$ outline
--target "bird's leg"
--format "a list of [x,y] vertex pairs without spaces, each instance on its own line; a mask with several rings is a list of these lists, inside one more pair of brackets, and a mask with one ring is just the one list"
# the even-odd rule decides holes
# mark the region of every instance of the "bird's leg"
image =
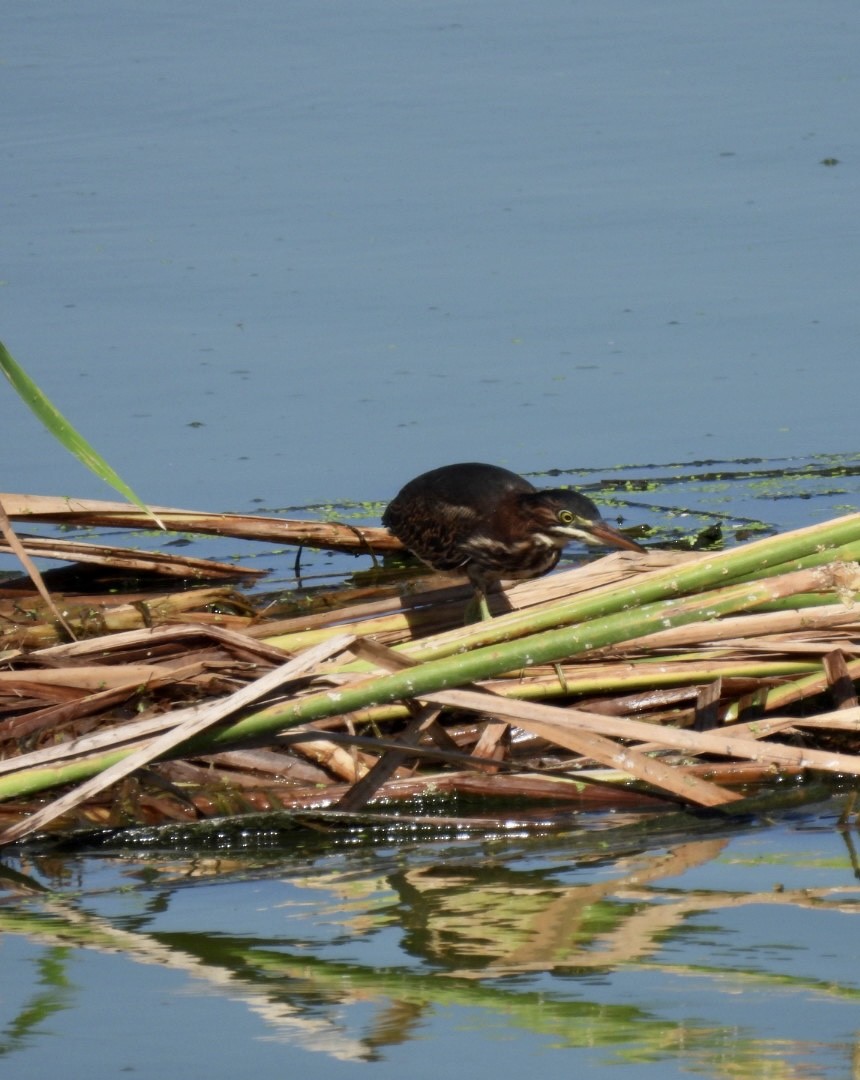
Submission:
[[481,590],[476,588],[473,596],[466,607],[464,617],[464,625],[468,625],[490,619],[492,618],[485,593]]
[[464,621],[465,625],[490,619],[492,618],[487,599],[487,593],[496,581],[495,576],[487,573],[473,563],[467,567],[467,574],[474,589],[474,594],[465,611]]

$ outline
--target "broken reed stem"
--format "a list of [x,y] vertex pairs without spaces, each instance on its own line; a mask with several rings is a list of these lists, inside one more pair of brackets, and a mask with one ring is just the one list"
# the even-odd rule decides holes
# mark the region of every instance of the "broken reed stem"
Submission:
[[[640,740],[695,754],[713,754],[726,757],[734,757],[802,769],[816,769],[837,774],[860,775],[860,756],[759,741],[756,723],[738,725],[738,735],[733,734],[731,727],[715,732],[699,732],[590,713],[581,709],[558,710],[551,706],[509,700],[499,707],[492,697],[478,691],[458,690],[427,695],[428,701],[481,712],[492,710],[549,739],[557,738],[559,731],[572,727],[625,739]],[[844,726],[860,723],[860,708],[839,710],[838,715]],[[763,721],[761,725],[761,738],[779,727],[774,721]],[[794,718],[787,723],[799,726],[802,722]]]
[[[219,535],[343,551],[354,554],[402,550],[402,544],[385,529],[377,527],[360,527],[332,522],[317,522],[236,514],[199,512],[167,507],[148,506],[148,510],[158,515],[157,521],[170,531]],[[150,528],[153,517],[122,502],[63,498],[36,495],[5,493],[0,495],[11,519],[75,525],[105,526],[109,527]]]

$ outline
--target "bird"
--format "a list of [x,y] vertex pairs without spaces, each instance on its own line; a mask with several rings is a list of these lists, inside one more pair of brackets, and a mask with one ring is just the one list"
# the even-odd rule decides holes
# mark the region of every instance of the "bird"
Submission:
[[466,574],[474,589],[478,617],[491,618],[486,595],[502,579],[528,579],[546,574],[556,566],[564,548],[571,540],[638,551],[646,550],[604,521],[594,503],[581,493],[566,488],[538,489],[518,474],[495,465],[471,462],[443,466],[424,473],[407,482],[383,512],[382,524],[425,564],[437,571],[459,571]]

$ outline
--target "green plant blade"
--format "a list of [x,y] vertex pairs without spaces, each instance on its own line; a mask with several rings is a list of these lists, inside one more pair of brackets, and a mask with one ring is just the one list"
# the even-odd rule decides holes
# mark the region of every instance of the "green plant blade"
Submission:
[[18,395],[53,436],[93,473],[150,516],[161,527],[165,527],[145,504],[58,410],[11,355],[0,341],[0,368]]

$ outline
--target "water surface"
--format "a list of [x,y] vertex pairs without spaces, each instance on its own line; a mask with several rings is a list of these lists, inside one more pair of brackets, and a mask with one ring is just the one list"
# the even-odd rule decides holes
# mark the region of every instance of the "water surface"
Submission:
[[[860,16],[852,0],[728,3],[540,0],[526,9],[510,1],[329,3],[155,3],[138,10],[96,0],[66,5],[52,1],[9,11],[2,41],[3,200],[2,335],[8,347],[137,490],[152,503],[216,509],[389,497],[410,475],[452,460],[488,460],[520,471],[854,451],[855,437],[858,139],[855,115]],[[2,411],[7,440],[20,449],[10,487],[54,494],[105,495],[102,487],[56,451],[12,400]]]
[[[108,1077],[126,1071],[225,1077],[248,1069],[280,1069],[312,1077],[360,1075],[371,1061],[378,1075],[513,1075],[539,1063],[542,1074],[561,1077],[583,1068],[651,1075],[759,1076],[765,1060],[782,1076],[846,1076],[856,1049],[856,1012],[860,989],[853,953],[843,945],[856,936],[860,896],[854,829],[842,831],[833,801],[727,830],[717,823],[656,816],[645,826],[632,815],[596,815],[557,835],[462,837],[415,843],[407,835],[367,837],[325,845],[309,834],[288,849],[106,854],[61,859],[36,855],[10,860],[22,877],[7,882],[0,909],[3,938],[3,1051],[14,1076],[41,1076],[62,1053],[69,1074]],[[50,888],[47,894],[26,893],[25,882]]]

